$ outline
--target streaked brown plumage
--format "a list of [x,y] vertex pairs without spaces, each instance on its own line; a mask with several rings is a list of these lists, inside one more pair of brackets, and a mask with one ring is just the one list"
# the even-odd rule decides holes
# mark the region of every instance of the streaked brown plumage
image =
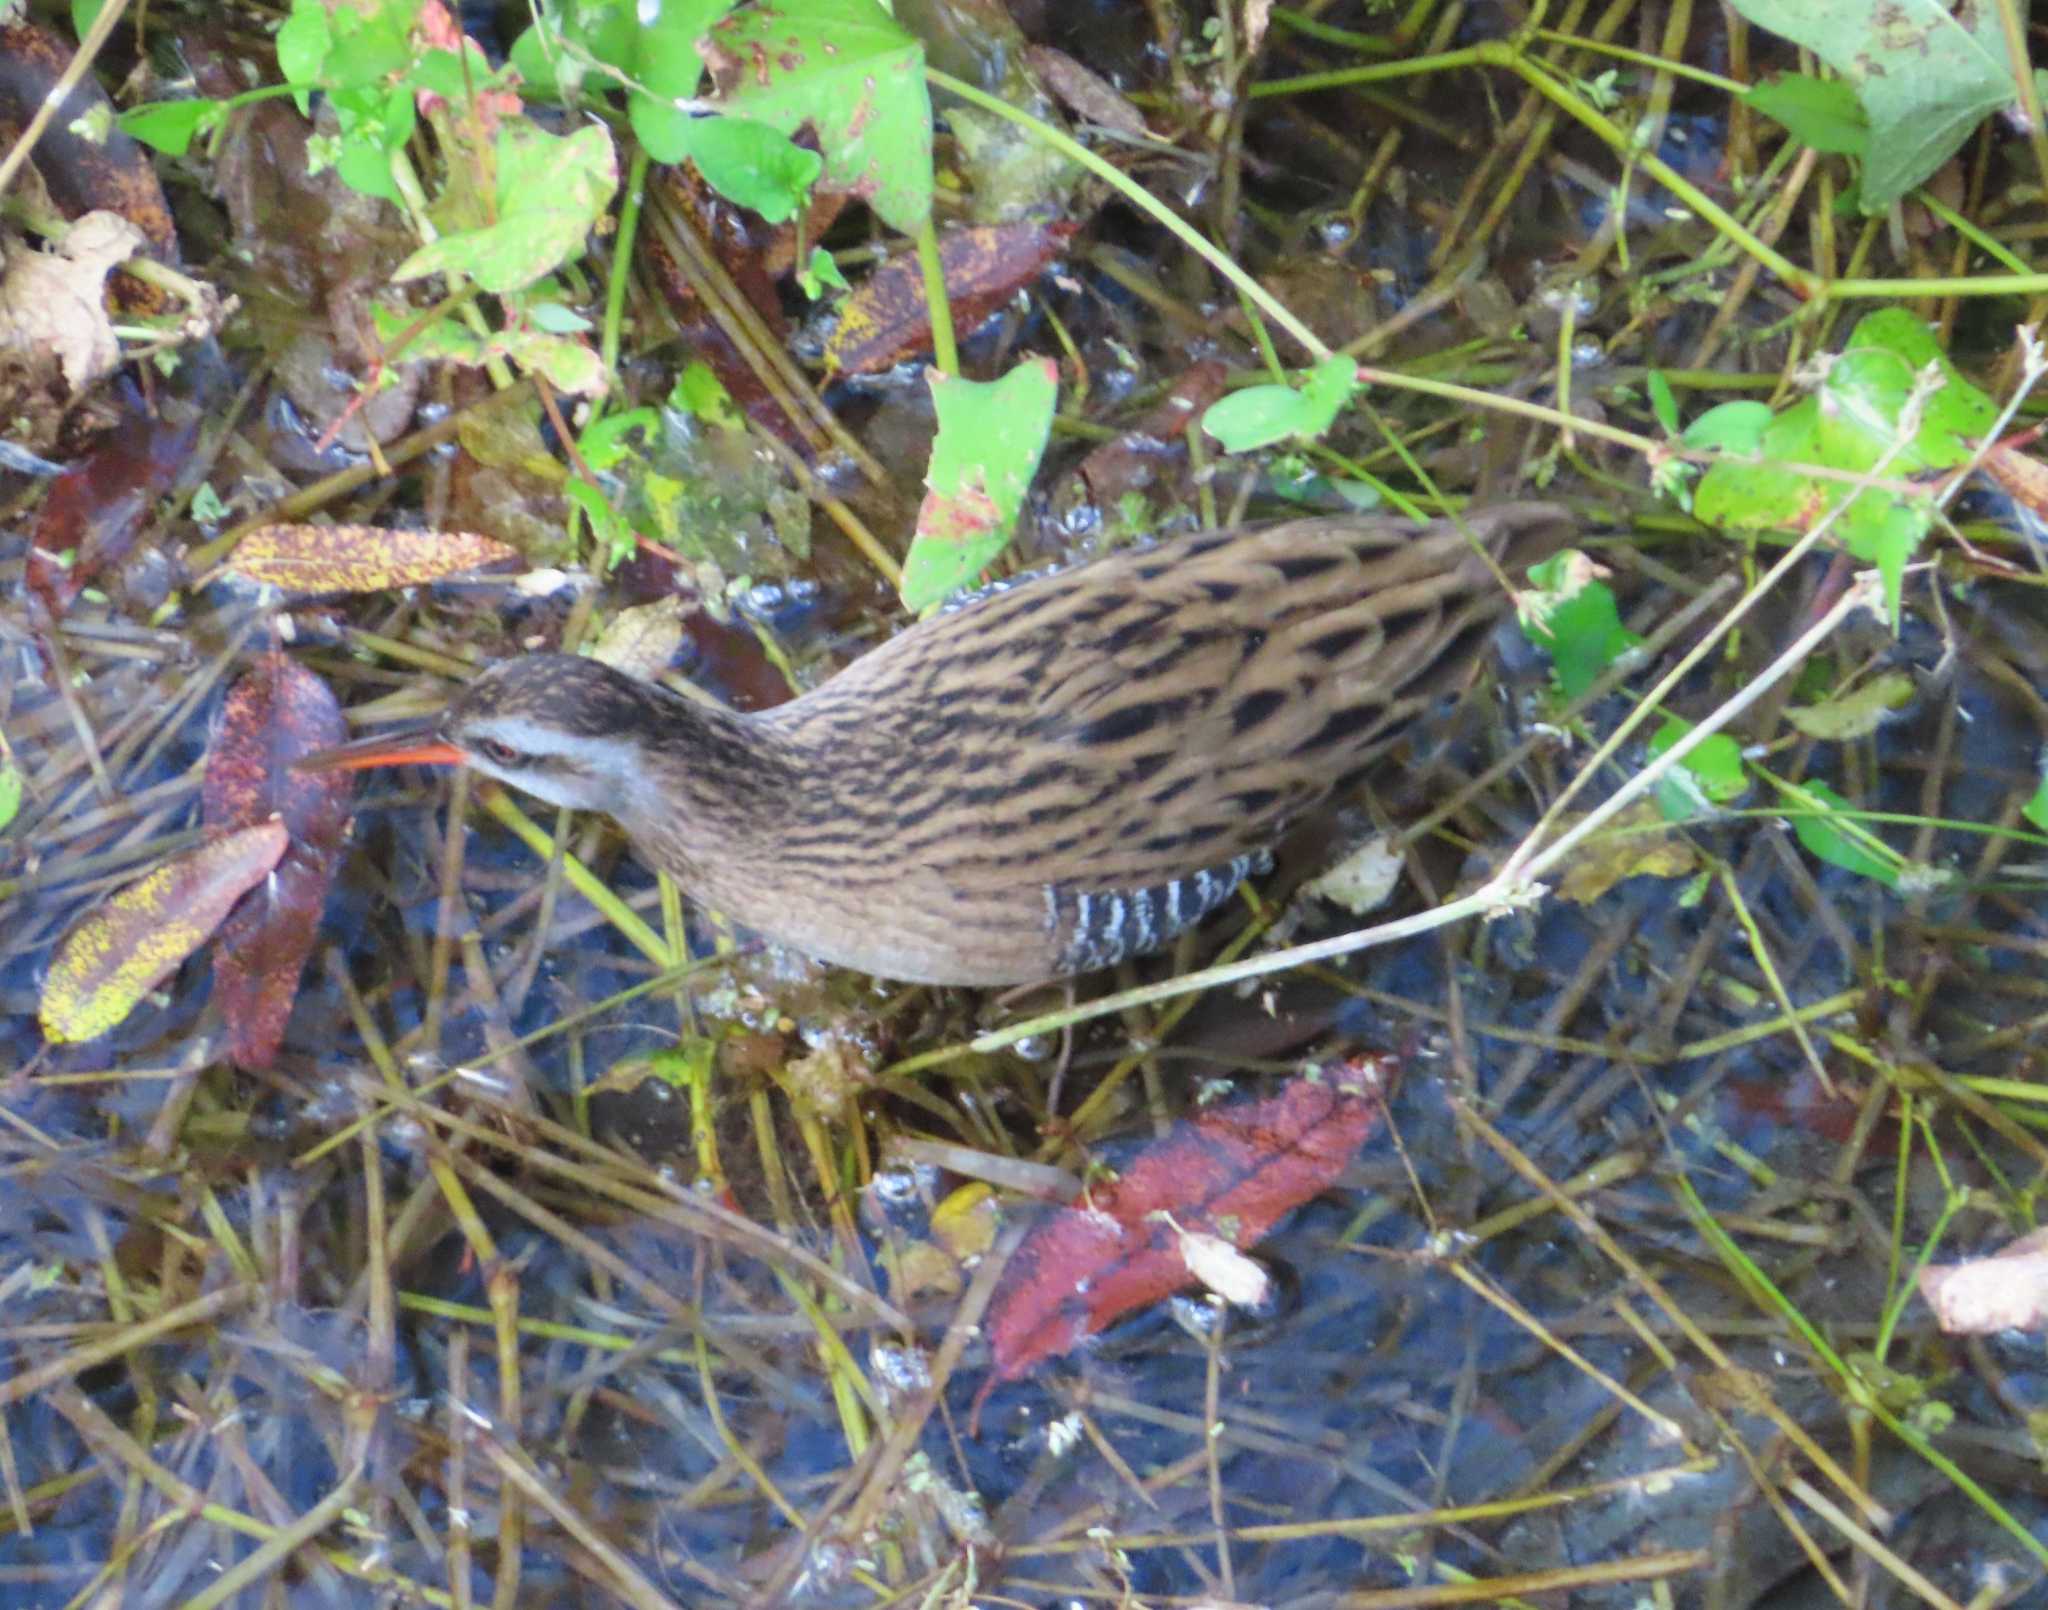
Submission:
[[[573,655],[529,655],[483,672],[429,731],[368,740],[315,761],[326,766],[458,760],[554,802],[610,812],[644,858],[741,923],[821,958],[889,978],[956,984],[1005,985],[1090,970],[1160,945],[1219,905],[1288,827],[1396,738],[1409,718],[1461,671],[1508,601],[1496,577],[1456,529],[1374,518],[1330,518],[1185,537],[996,590],[910,628],[804,696],[760,715],[715,710]],[[1465,525],[1494,551],[1559,546],[1566,516],[1553,505],[1519,503],[1468,515]]]

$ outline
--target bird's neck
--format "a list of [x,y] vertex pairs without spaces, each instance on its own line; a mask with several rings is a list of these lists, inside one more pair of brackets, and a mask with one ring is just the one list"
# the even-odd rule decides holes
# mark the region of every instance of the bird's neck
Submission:
[[802,808],[803,774],[792,746],[771,725],[755,717],[679,698],[665,704],[659,719],[632,737],[636,749],[621,798],[610,811],[645,857],[716,900],[718,889],[772,857],[793,814]]

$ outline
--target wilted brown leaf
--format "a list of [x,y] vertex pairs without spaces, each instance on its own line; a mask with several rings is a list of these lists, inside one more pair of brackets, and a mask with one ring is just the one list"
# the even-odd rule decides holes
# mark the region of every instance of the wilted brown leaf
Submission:
[[2008,443],[1998,443],[1986,451],[1980,468],[1996,483],[2039,518],[2048,519],[2048,466],[2022,452]]
[[1185,369],[1162,400],[1116,437],[1089,451],[1078,472],[1094,502],[1108,508],[1129,494],[1146,491],[1167,475],[1187,475],[1190,466],[1187,454],[1168,445],[1185,437],[1190,425],[1225,393],[1230,369],[1218,360],[1201,360]]
[[222,925],[214,965],[217,996],[229,1031],[229,1054],[240,1067],[265,1069],[274,1061],[327,897],[345,849],[354,778],[347,772],[300,773],[292,770],[296,760],[344,741],[348,729],[338,704],[324,681],[280,652],[264,655],[230,692],[210,751],[203,784],[204,818],[209,827],[230,830],[277,816],[289,832],[290,843],[271,880],[251,894]]
[[114,267],[141,252],[145,240],[140,231],[117,214],[98,210],[78,219],[55,251],[15,250],[0,281],[0,344],[19,350],[20,360],[40,375],[48,364],[60,374],[71,395],[78,395],[120,364],[120,347],[103,300],[105,278]]
[[1024,56],[1029,67],[1062,103],[1081,117],[1133,139],[1145,139],[1150,131],[1136,106],[1105,79],[1063,51],[1051,47],[1034,45],[1027,48]]
[[301,594],[373,591],[415,585],[519,558],[515,549],[482,535],[459,532],[414,532],[364,526],[273,525],[259,528],[243,538],[228,561],[231,567],[251,579]]
[[160,866],[83,919],[59,946],[43,990],[38,1014],[46,1037],[55,1042],[80,1042],[97,1038],[122,1022],[142,997],[208,938],[240,896],[269,873],[283,854],[289,837],[283,822],[272,820],[225,835]]

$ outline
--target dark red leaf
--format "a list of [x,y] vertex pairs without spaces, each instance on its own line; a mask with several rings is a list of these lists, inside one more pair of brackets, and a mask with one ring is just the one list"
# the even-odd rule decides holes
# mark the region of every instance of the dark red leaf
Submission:
[[38,516],[28,566],[28,580],[54,617],[63,615],[79,591],[103,572],[125,562],[145,519],[190,456],[197,425],[172,425],[146,412],[136,397],[132,409],[89,453],[52,481]]
[[242,1068],[267,1068],[275,1057],[345,844],[354,778],[347,772],[300,774],[291,769],[298,758],[344,741],[348,733],[339,706],[322,680],[280,652],[263,656],[229,693],[208,759],[203,786],[204,817],[210,827],[229,828],[279,815],[291,841],[272,878],[250,892],[221,927],[214,963],[216,989],[230,1038],[230,1056]]
[[1142,1306],[1158,1301],[1193,1281],[1181,1253],[1181,1232],[1209,1234],[1245,1249],[1261,1240],[1282,1216],[1335,1182],[1378,1123],[1392,1059],[1357,1057],[1326,1065],[1315,1074],[1295,1079],[1271,1099],[1226,1104],[1175,1125],[1166,1137],[1142,1150],[1112,1183],[1091,1187],[1079,1204],[1052,1214],[1027,1235],[1007,1267],[985,1323],[994,1354],[993,1380],[1012,1380]]
[[[965,333],[1062,254],[1079,225],[1040,218],[996,225],[962,226],[940,235],[940,258],[955,328]],[[827,367],[839,373],[860,374],[885,370],[931,347],[931,330],[921,268],[914,255],[901,255],[883,264],[842,301],[838,325],[825,344]]]

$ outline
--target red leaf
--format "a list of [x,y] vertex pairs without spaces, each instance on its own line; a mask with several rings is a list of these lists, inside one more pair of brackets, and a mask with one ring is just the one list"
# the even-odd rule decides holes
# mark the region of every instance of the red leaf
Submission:
[[342,742],[348,733],[339,706],[322,680],[280,652],[266,655],[230,691],[207,761],[203,790],[205,821],[220,830],[279,815],[290,835],[290,844],[271,879],[251,891],[222,926],[214,963],[217,996],[230,1034],[230,1057],[243,1068],[267,1068],[275,1058],[327,897],[342,858],[354,780],[348,772],[301,774],[291,768],[300,757]]
[[53,616],[62,616],[81,589],[126,561],[147,518],[189,458],[196,435],[196,424],[175,425],[144,412],[138,400],[113,429],[51,484],[38,515],[26,578]]
[[1326,1065],[1316,1075],[1298,1078],[1269,1100],[1230,1103],[1176,1124],[1165,1138],[1143,1149],[1112,1183],[1091,1188],[1080,1204],[1053,1214],[1033,1229],[1013,1255],[991,1305],[986,1326],[995,1356],[991,1381],[1017,1379],[1042,1360],[1061,1354],[1131,1311],[1162,1299],[1193,1281],[1180,1249],[1182,1232],[1210,1234],[1243,1249],[1260,1241],[1281,1217],[1334,1182],[1379,1122],[1391,1059],[1359,1057]]

